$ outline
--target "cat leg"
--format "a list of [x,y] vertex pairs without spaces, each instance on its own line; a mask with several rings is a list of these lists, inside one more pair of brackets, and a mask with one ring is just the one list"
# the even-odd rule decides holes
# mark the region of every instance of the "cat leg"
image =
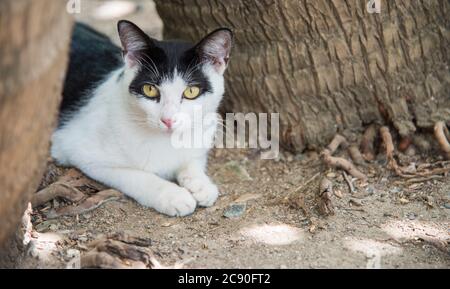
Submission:
[[159,212],[171,216],[185,216],[193,213],[196,207],[196,201],[188,190],[173,183],[163,179],[154,174],[143,171],[126,168],[106,167],[90,167],[82,169],[88,176],[120,191],[132,198],[142,205],[153,208]]
[[207,207],[212,206],[216,200],[219,194],[219,191],[217,187],[210,179],[205,173],[202,165],[198,163],[194,162],[184,167],[178,172],[177,176],[177,180],[180,185],[181,186],[189,190],[197,201],[200,206]]

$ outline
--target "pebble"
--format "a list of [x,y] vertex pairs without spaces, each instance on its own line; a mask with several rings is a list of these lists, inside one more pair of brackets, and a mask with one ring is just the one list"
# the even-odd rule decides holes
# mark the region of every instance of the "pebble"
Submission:
[[224,210],[223,216],[227,218],[231,218],[240,217],[244,212],[246,208],[246,205],[244,204],[233,204],[229,206]]
[[450,203],[445,203],[444,206],[445,208],[450,209]]
[[413,213],[409,213],[407,216],[409,220],[415,220],[417,216],[415,216],[417,215]]

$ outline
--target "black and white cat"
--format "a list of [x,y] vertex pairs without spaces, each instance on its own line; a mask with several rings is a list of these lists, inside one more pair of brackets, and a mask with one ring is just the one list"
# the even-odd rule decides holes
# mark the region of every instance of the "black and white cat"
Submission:
[[[178,117],[179,113],[194,118],[194,106],[201,106],[204,113],[216,112],[224,92],[224,72],[227,66],[232,44],[232,32],[225,28],[218,29],[208,35],[196,45],[178,41],[158,41],[150,37],[134,24],[128,21],[119,21],[118,30],[123,50],[116,46],[105,36],[82,24],[77,24],[74,30],[69,67],[63,94],[60,116],[60,124],[52,138],[51,154],[60,164],[77,167],[91,178],[117,189],[144,205],[171,216],[183,216],[193,213],[197,206],[211,206],[217,199],[219,192],[216,186],[205,174],[208,148],[175,148],[171,142],[171,135],[175,132],[188,132],[203,124]],[[213,141],[214,131],[207,129],[205,137]]]

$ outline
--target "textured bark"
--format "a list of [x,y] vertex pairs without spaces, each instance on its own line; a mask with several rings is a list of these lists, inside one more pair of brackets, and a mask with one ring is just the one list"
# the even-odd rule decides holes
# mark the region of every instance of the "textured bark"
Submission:
[[158,11],[164,22],[164,38],[176,38],[197,39],[218,26],[227,26],[235,31],[235,45],[227,74],[225,109],[229,111],[253,112],[280,112],[281,139],[287,147],[297,151],[325,145],[338,132],[349,130],[360,131],[363,126],[371,123],[392,124],[403,137],[411,135],[419,128],[431,128],[437,120],[450,122],[450,75],[449,71],[450,7],[448,0],[414,0],[382,1],[381,14],[369,14],[366,9],[367,0],[279,0],[241,1],[199,0],[156,0]]
[[56,123],[57,109],[59,104],[67,59],[67,55],[72,19],[66,12],[66,1],[43,0],[37,1],[31,1],[1,0],[0,5],[0,221],[0,246],[12,236],[17,228],[27,203],[36,189],[45,167],[48,154],[49,140],[52,129]]

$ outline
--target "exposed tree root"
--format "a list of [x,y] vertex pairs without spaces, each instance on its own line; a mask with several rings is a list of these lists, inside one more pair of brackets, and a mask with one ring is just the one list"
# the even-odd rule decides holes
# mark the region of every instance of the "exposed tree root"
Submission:
[[[445,163],[428,164],[423,164],[417,168],[413,170],[403,167],[399,166],[394,157],[395,150],[390,132],[388,127],[384,126],[380,128],[380,132],[386,152],[386,156],[388,161],[388,165],[398,176],[409,179],[413,179],[415,180],[410,182],[419,182],[420,180],[427,181],[425,180],[436,179],[432,177],[437,175],[446,174],[450,171],[450,166],[445,166]],[[429,168],[433,166],[438,164],[442,164],[443,167],[434,168],[430,170]]]
[[103,268],[126,269],[171,268],[180,268],[180,265],[175,265],[171,267],[165,267],[159,263],[152,252],[148,247],[151,242],[149,239],[139,238],[129,236],[123,233],[117,233],[102,237],[90,243],[89,246],[92,250],[81,256],[81,268]]
[[450,142],[449,144],[450,139],[450,135],[449,131],[446,126],[446,124],[442,121],[440,121],[435,124],[434,129],[434,135],[438,142],[440,147],[444,154],[446,159],[450,160]]
[[333,195],[333,191],[332,182],[328,179],[324,177],[320,182],[319,184],[318,199],[318,204],[319,212],[323,215],[334,215],[334,207],[331,201],[331,196]]
[[405,152],[409,147],[412,143],[412,139],[409,137],[403,137],[400,141],[398,147],[398,148],[401,152]]
[[365,163],[364,159],[361,153],[356,145],[351,145],[348,149],[349,154],[353,161],[356,165],[364,165]]
[[351,162],[343,158],[331,156],[342,143],[346,147],[347,143],[346,139],[341,135],[337,134],[333,139],[326,149],[323,150],[321,154],[322,158],[326,164],[332,167],[345,170],[346,171],[353,176],[359,179],[367,179],[367,176],[359,171]]
[[374,144],[375,139],[377,135],[377,128],[375,124],[372,124],[368,126],[363,135],[362,138],[360,147],[362,152],[363,157],[368,161],[372,161],[375,157]]
[[57,218],[63,216],[72,216],[84,214],[97,208],[108,201],[112,201],[120,199],[124,195],[118,191],[111,189],[107,190],[101,191],[83,201],[82,203],[76,206],[68,206],[57,209],[51,211],[47,214],[47,218]]

